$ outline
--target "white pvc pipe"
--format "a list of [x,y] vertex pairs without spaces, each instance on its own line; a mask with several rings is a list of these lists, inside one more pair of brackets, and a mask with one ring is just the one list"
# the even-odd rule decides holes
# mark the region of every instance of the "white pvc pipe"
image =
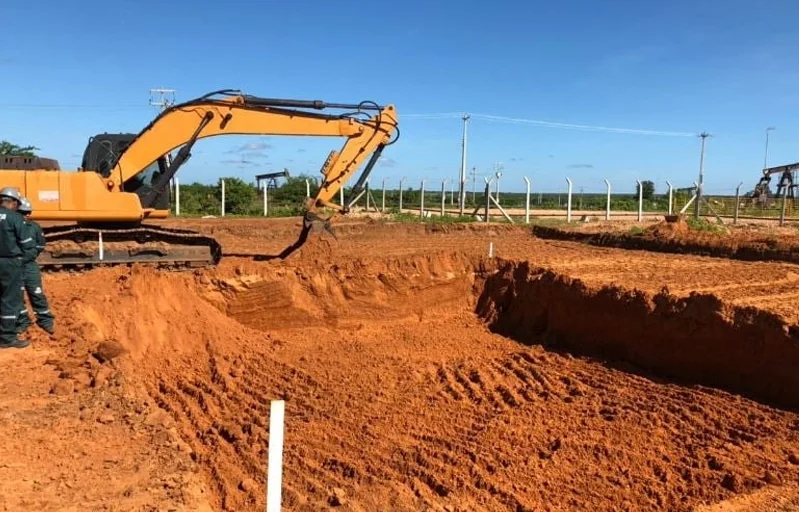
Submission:
[[282,460],[284,429],[285,403],[283,400],[272,400],[270,407],[268,453],[267,484],[267,489],[266,512],[281,512],[282,476]]
[[174,177],[175,189],[175,198],[176,212],[176,216],[180,216],[180,186],[178,177]]
[[222,198],[221,203],[221,215],[225,217],[225,180],[221,180],[221,192]]
[[604,179],[604,181],[606,185],[607,190],[606,209],[606,220],[610,220],[611,208],[611,185],[608,179]]
[[306,198],[309,197],[310,197],[310,187],[309,180],[307,179],[305,179],[306,189]]

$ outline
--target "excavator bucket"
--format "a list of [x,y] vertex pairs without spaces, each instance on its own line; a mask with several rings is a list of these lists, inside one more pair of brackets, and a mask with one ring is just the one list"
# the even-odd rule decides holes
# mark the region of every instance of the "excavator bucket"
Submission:
[[337,236],[331,226],[330,221],[311,211],[306,211],[303,217],[303,226],[296,242],[282,251],[279,255],[279,259],[285,259],[305,244],[308,238],[311,233],[327,233],[337,240]]

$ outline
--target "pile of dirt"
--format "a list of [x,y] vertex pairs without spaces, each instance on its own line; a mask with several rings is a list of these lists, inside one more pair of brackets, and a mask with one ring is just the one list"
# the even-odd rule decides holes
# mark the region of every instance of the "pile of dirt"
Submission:
[[665,220],[647,227],[644,231],[644,234],[658,239],[669,240],[684,237],[690,232],[690,228],[684,217],[679,217],[676,221],[670,222]]

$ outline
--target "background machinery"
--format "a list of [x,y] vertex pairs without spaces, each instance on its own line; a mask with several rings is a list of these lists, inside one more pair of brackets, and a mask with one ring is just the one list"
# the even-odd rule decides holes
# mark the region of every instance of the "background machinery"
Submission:
[[[762,176],[750,196],[754,203],[759,206],[766,207],[772,203],[774,198],[781,198],[785,193],[787,198],[792,200],[796,197],[795,190],[797,186],[794,181],[794,174],[799,168],[799,163],[795,163],[763,169]],[[776,194],[772,194],[770,187],[772,176],[777,174],[781,175],[778,182]]]
[[[327,103],[322,101],[264,98],[244,94],[237,90],[221,90],[165,109],[139,133],[101,134],[91,138],[84,152],[81,168],[76,171],[53,170],[54,165],[44,166],[36,159],[6,167],[0,162],[2,186],[16,186],[33,204],[33,220],[69,223],[44,227],[48,247],[38,259],[43,266],[64,265],[122,264],[140,262],[193,266],[215,265],[222,256],[222,248],[216,240],[193,231],[167,228],[145,221],[169,217],[169,183],[179,168],[190,158],[193,145],[202,138],[224,135],[273,135],[342,137],[346,139],[340,150],[331,151],[321,169],[322,181],[316,196],[305,201],[303,226],[298,241],[278,256],[285,257],[303,244],[312,229],[329,229],[329,218],[337,213],[346,213],[349,209],[331,201],[365,161],[365,167],[350,193],[359,194],[384,148],[396,141],[399,132],[394,106],[380,106],[370,100],[354,104]],[[170,160],[166,156],[179,148]],[[325,218],[322,210],[333,212]]]

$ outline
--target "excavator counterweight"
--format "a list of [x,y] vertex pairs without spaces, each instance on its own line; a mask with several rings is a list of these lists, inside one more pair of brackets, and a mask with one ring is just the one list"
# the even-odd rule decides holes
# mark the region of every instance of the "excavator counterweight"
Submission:
[[[81,168],[76,171],[63,171],[46,158],[47,168],[36,166],[31,159],[24,168],[0,165],[3,186],[16,186],[33,204],[33,220],[66,222],[70,224],[45,227],[47,248],[39,260],[44,267],[106,264],[153,263],[174,266],[204,266],[218,263],[224,251],[216,240],[193,231],[166,228],[146,221],[168,218],[170,205],[169,183],[183,164],[190,158],[193,146],[200,139],[225,135],[263,135],[341,137],[345,139],[343,146],[331,153],[321,170],[323,179],[316,195],[305,202],[303,226],[297,242],[278,255],[284,258],[302,245],[311,230],[321,229],[331,232],[329,218],[338,213],[348,213],[348,207],[333,204],[332,199],[366,161],[355,188],[363,185],[384,147],[394,143],[399,133],[395,108],[391,105],[381,106],[371,101],[349,104],[307,100],[264,98],[244,94],[237,90],[221,90],[166,108],[138,133],[99,134],[91,138],[84,152]],[[166,158],[175,150],[174,158]]]

